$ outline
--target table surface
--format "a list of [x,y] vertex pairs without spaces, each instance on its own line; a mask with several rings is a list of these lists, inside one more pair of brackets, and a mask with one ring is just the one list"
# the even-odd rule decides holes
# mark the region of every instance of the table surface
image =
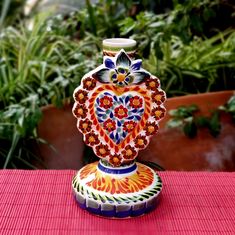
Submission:
[[76,171],[72,170],[38,170],[34,171],[14,170],[0,170],[0,234],[87,234],[105,235],[120,234],[138,234],[142,235],[147,234],[214,234],[235,234],[235,173],[183,172],[158,172],[163,181],[163,188],[161,200],[156,210],[146,215],[137,218],[117,220],[106,219],[92,215],[78,207],[71,193],[71,180]]

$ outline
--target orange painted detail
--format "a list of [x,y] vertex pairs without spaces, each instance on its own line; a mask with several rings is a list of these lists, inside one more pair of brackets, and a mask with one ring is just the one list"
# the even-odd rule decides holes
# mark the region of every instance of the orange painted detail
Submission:
[[98,170],[97,169],[97,161],[96,163],[92,163],[84,167],[80,173],[80,179],[82,180],[93,174],[94,174],[94,177],[90,177],[93,178],[85,184],[95,190],[102,191],[112,194],[118,194],[133,193],[138,192],[144,189],[152,184],[154,180],[154,175],[152,171],[147,167],[143,165],[138,164],[138,166],[137,171],[129,176],[118,179],[119,178],[112,178],[113,175],[103,174]]

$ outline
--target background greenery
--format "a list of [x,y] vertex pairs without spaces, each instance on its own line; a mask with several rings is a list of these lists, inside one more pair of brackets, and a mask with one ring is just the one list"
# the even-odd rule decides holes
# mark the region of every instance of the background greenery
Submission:
[[[168,97],[187,94],[231,89],[235,89],[235,46],[234,13],[235,7],[232,0],[193,0],[141,1],[123,0],[113,1],[107,0],[93,1],[50,1],[50,8],[37,0],[26,15],[24,9],[26,1],[14,0],[5,0],[0,2],[1,13],[0,20],[0,168],[34,168],[32,159],[40,159],[31,152],[31,146],[44,141],[38,138],[36,128],[42,116],[41,107],[51,103],[62,107],[64,99],[71,99],[72,92],[79,83],[82,76],[90,70],[96,67],[102,61],[101,44],[103,38],[114,37],[130,37],[138,41],[138,56],[143,59],[145,69],[160,77],[163,89],[167,92]],[[64,9],[59,6],[70,5]]]

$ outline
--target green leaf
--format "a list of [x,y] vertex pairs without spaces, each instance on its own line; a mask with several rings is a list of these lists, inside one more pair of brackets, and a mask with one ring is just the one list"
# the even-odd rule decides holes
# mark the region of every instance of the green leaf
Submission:
[[183,130],[186,136],[188,136],[190,138],[194,138],[197,134],[197,127],[195,123],[196,122],[188,122],[184,125]]
[[219,111],[218,113],[217,111],[213,113],[211,118],[209,122],[209,127],[208,127],[210,132],[212,136],[217,137],[219,134],[221,130],[221,126],[219,118]]
[[170,119],[167,123],[167,127],[170,128],[174,128],[179,127],[183,125],[183,121],[178,119]]

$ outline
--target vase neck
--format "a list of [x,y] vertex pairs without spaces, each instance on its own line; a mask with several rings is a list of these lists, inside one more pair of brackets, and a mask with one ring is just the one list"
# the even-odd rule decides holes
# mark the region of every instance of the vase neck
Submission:
[[135,56],[136,50],[136,41],[132,39],[120,38],[109,38],[111,39],[107,39],[103,40],[103,55],[106,56],[114,57],[121,49],[124,49],[128,56],[132,58],[136,57]]
[[133,162],[129,164],[124,166],[114,167],[111,166],[106,164],[108,163],[105,161],[100,160],[98,166],[97,166],[100,171],[104,173],[112,174],[117,175],[129,174],[134,172],[137,168],[136,162]]

